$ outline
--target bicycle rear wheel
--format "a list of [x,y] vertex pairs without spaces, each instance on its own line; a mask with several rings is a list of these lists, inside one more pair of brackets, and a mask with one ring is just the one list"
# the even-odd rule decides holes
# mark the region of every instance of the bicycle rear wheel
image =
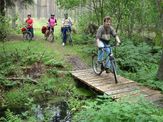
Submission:
[[117,74],[116,67],[115,60],[111,60],[111,69],[115,79],[115,83],[118,83]]
[[51,43],[52,42],[54,41],[54,37],[53,33],[50,33],[49,37],[48,35],[48,39]]
[[72,36],[70,31],[69,30],[66,34],[67,38],[67,41],[69,41],[69,43],[72,47],[73,46],[72,41]]
[[99,63],[97,59],[98,59],[98,58],[97,54],[96,54],[92,56],[92,66],[93,70],[95,73],[95,74],[99,75],[104,71],[102,67],[103,67],[101,63]]

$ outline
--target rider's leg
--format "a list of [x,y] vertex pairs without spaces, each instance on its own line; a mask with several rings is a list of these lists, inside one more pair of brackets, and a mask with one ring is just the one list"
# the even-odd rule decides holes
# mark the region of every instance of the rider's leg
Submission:
[[101,62],[103,60],[104,52],[102,48],[99,48],[98,51],[98,61]]
[[28,28],[28,31],[31,32],[32,36],[32,39],[34,37],[33,30],[33,28]]
[[[109,56],[106,60],[106,66],[104,67],[109,68],[110,68],[111,64],[109,58]],[[111,47],[107,47],[109,48],[105,48],[105,51],[108,56],[110,54],[112,50]]]
[[33,28],[29,28],[30,33],[31,31],[32,37],[33,39],[34,36],[34,32]]
[[52,31],[54,34],[54,27],[52,27]]
[[65,45],[67,37],[66,35],[67,29],[67,28],[64,27],[62,33],[63,31],[63,42]]

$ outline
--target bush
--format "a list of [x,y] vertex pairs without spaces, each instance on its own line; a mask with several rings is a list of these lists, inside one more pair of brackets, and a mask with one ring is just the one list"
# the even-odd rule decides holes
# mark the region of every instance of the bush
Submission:
[[9,19],[7,17],[1,16],[0,17],[0,38],[1,40],[0,41],[4,41],[4,40],[9,32],[10,32],[10,28],[8,27],[9,23]]
[[[133,102],[129,102],[129,100],[127,99],[122,100],[118,102],[112,102],[109,100],[97,100],[93,102],[91,102],[89,101],[85,107],[86,108],[82,110],[73,117],[74,121],[87,122],[127,122],[137,122],[135,121],[143,122],[150,121],[155,122],[159,122],[163,121],[163,115],[162,117],[163,112],[162,110],[157,108],[150,103],[141,98],[137,98],[136,102],[133,105]],[[134,99],[133,97],[132,99]]]
[[124,70],[130,72],[138,72],[140,69],[145,68],[147,69],[151,67],[152,64],[158,64],[161,54],[160,52],[154,54],[150,53],[151,49],[152,48],[145,43],[140,43],[139,45],[135,46],[132,41],[128,40],[127,40],[118,48],[117,49],[117,61],[121,70]]

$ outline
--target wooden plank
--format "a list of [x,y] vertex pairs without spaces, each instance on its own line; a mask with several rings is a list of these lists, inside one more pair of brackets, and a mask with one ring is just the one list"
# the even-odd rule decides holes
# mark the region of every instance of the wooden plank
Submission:
[[[104,78],[96,79],[98,78],[94,79],[87,79],[85,80],[91,82],[89,83],[100,82],[105,82],[112,83],[110,81],[113,79],[109,78]],[[115,81],[114,82],[115,84]]]
[[122,88],[124,89],[111,90],[105,91],[106,94],[111,95],[112,95],[125,92],[129,92],[138,90],[138,86],[129,86],[131,87]]
[[[85,76],[87,77],[81,76],[83,77],[78,76],[78,78],[85,80],[90,80],[94,81],[95,80],[99,80],[108,79],[108,81],[114,81],[115,82],[114,76],[113,75],[109,75],[107,76],[102,76],[104,77],[98,76]],[[134,81],[128,80],[123,80],[125,79],[121,80],[121,82],[119,79],[118,83],[129,82],[129,83]]]
[[163,100],[163,94],[158,93],[160,94],[156,94],[149,96],[148,96],[145,98],[153,102],[161,100]]
[[100,89],[102,89],[105,93],[107,91],[111,91],[119,89],[121,89],[135,85],[138,85],[134,82],[127,83],[129,82],[125,83],[117,84],[108,84],[104,86],[99,86],[101,85],[97,86],[96,87]]
[[71,71],[72,74],[77,75],[85,73],[88,73],[95,74],[92,69],[85,69],[87,70],[83,70]]
[[91,68],[90,69],[86,69],[78,70],[70,71],[71,73],[82,72],[89,72],[94,70]]
[[149,96],[155,94],[160,94],[162,92],[154,90],[144,86],[140,86],[140,90],[142,94],[147,94]]
[[148,97],[152,95],[159,94],[160,94],[160,91],[153,90],[143,86],[139,86],[138,91],[134,93],[130,92],[131,93],[125,92],[114,95],[113,96],[117,98],[124,97],[130,95],[134,96],[132,97],[139,96],[144,95],[142,96],[147,97]]
[[112,80],[112,78],[110,77],[89,77],[91,78],[87,77],[77,77],[86,81],[93,81],[91,82],[96,81],[108,80]]
[[81,78],[85,80],[91,80],[89,79],[93,80],[100,79],[105,79],[110,78],[108,76],[104,77],[98,76],[93,76],[87,75],[89,76],[79,76],[77,77]]
[[147,96],[143,94],[140,94],[142,93],[138,90],[134,90],[136,91],[128,91],[119,93],[112,95],[113,98],[116,99],[114,98],[119,99],[123,97],[130,96],[128,97],[133,97],[142,96],[140,95]]

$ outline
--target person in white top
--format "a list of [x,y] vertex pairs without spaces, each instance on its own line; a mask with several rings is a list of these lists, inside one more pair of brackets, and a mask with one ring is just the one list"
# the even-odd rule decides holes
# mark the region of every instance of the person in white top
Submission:
[[66,36],[67,31],[70,31],[71,34],[72,21],[70,17],[68,17],[68,13],[67,13],[65,14],[64,15],[64,19],[62,21],[61,31],[63,35],[63,36],[62,40],[63,38],[62,42],[63,41],[62,45],[65,46],[67,38],[67,34]]

